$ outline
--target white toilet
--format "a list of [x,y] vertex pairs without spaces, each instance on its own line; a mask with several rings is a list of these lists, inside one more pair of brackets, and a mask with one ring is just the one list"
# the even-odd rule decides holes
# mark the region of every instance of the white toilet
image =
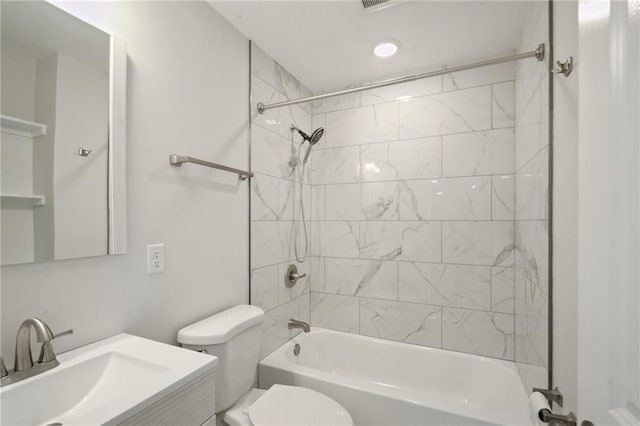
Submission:
[[352,426],[353,422],[349,414],[340,404],[323,394],[306,388],[296,386],[274,385],[268,391],[254,388],[260,348],[261,329],[264,313],[260,308],[248,305],[239,305],[179,330],[178,341],[185,348],[208,353],[217,357],[219,362],[215,374],[215,406],[218,416],[224,424],[231,426],[309,426],[313,425]]

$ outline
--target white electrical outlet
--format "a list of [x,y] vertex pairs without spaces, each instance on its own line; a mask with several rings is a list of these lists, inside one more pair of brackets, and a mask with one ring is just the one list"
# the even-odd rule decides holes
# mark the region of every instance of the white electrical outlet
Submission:
[[155,274],[164,272],[165,266],[165,247],[164,242],[160,244],[153,244],[147,245],[147,274]]

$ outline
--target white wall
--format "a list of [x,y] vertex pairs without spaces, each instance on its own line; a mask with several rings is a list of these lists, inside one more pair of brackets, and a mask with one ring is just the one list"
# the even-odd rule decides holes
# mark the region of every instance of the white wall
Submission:
[[563,60],[570,56],[574,56],[575,66],[574,72],[567,78],[560,75],[554,77],[553,168],[554,177],[553,186],[553,275],[553,327],[554,331],[553,352],[553,385],[558,386],[564,395],[564,412],[576,411],[577,399],[577,274],[578,189],[578,84],[579,80],[578,35],[578,1],[556,1],[554,5],[554,55],[557,60]]
[[578,391],[578,415],[600,425],[640,425],[640,298],[640,143],[640,4],[637,0],[604,2],[580,0],[578,6],[578,91],[579,95],[578,134],[579,145],[578,168],[578,255],[577,266],[578,343],[577,347]]
[[[60,352],[124,331],[173,344],[178,328],[235,304],[248,302],[248,183],[232,175],[193,165],[173,168],[167,164],[170,153],[188,154],[240,168],[248,168],[248,42],[207,4],[194,2],[79,2],[60,5],[97,26],[126,40],[128,53],[128,112],[127,123],[129,251],[126,255],[82,259],[2,268],[2,357],[12,366],[15,334],[21,321],[30,316],[37,316],[47,321],[54,331],[74,327],[75,334],[55,342],[55,349]],[[166,242],[167,265],[165,274],[146,276],[146,243]]]

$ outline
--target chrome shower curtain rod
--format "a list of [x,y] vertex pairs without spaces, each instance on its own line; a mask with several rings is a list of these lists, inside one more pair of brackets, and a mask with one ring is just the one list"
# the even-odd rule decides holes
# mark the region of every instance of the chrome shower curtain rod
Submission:
[[434,71],[413,75],[397,78],[353,88],[341,90],[313,96],[269,104],[258,103],[257,110],[261,114],[270,109],[278,108],[343,95],[374,89],[436,76],[502,63],[512,61],[530,58],[535,58],[539,61],[544,60],[545,50],[545,45],[541,42],[536,50],[504,56],[496,58],[478,62],[451,67],[447,67]]

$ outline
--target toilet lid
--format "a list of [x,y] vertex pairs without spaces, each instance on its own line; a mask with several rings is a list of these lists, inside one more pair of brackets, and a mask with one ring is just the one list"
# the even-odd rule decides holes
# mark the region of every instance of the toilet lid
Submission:
[[353,422],[348,412],[337,402],[323,394],[304,387],[280,385],[276,384],[249,407],[248,412],[251,422],[256,426],[286,426],[313,425],[352,426]]

